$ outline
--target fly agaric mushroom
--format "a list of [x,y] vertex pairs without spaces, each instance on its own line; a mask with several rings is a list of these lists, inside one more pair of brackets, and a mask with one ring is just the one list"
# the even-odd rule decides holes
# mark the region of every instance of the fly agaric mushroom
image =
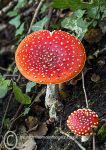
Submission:
[[97,128],[99,123],[99,119],[97,114],[93,111],[90,109],[82,108],[84,109],[79,109],[70,114],[67,120],[67,125],[72,132],[77,135],[82,137],[81,140],[82,138],[82,142],[87,141],[91,134],[92,136],[93,132],[93,128]]
[[47,105],[52,105],[50,104],[51,98],[52,98],[56,97],[55,88],[56,84],[62,83],[69,80],[73,78],[80,73],[84,66],[86,58],[85,50],[81,42],[74,36],[66,32],[60,30],[56,30],[52,32],[51,32],[47,30],[40,30],[42,31],[37,31],[32,33],[22,40],[17,49],[15,57],[16,63],[17,66],[22,75],[31,81],[43,84],[47,84],[46,98],[45,98]]

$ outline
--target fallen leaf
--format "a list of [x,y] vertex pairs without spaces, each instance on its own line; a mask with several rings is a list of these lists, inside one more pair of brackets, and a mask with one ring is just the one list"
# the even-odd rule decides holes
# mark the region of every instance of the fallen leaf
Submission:
[[98,82],[100,80],[100,76],[94,73],[95,74],[92,74],[91,80],[94,82]]
[[87,42],[92,43],[96,42],[96,43],[100,41],[103,35],[101,30],[99,29],[92,29],[88,30],[84,37],[85,38]]
[[34,138],[33,136],[33,138],[29,136],[28,139],[29,140],[26,140],[24,144],[23,143],[20,147],[16,147],[19,149],[17,150],[37,150],[37,146],[35,141]]
[[25,119],[26,125],[29,130],[33,128],[33,127],[37,127],[35,129],[37,128],[38,124],[38,119],[37,118],[32,116],[28,116],[28,117],[29,118]]
[[43,123],[39,124],[39,125],[36,130],[32,131],[29,132],[29,135],[31,135],[35,137],[42,136],[46,135],[48,130],[47,125],[44,121]]

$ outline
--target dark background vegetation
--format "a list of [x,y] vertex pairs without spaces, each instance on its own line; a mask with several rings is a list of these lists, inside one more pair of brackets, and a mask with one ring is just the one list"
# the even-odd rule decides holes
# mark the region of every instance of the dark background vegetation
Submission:
[[[69,114],[76,109],[85,107],[85,100],[82,85],[81,75],[70,81],[66,85],[66,89],[69,94],[68,96],[61,100],[63,106],[62,110],[58,114],[58,121],[49,120],[48,111],[45,107],[44,101],[45,97],[45,86],[43,85],[37,84],[27,80],[22,76],[20,74],[16,67],[14,58],[16,49],[21,40],[29,33],[35,31],[46,29],[52,31],[58,29],[64,30],[77,36],[82,42],[84,44],[87,56],[86,64],[84,70],[85,86],[88,98],[90,108],[95,111],[96,111],[100,118],[100,123],[98,128],[96,131],[96,150],[106,150],[106,1],[104,0],[82,1],[80,0],[55,0],[51,1],[47,0],[42,1],[38,0],[0,0],[0,125],[1,129],[0,131],[1,135],[5,134],[7,130],[12,130],[18,134],[19,140],[18,147],[22,146],[28,139],[29,133],[32,135],[38,135],[43,136],[47,135],[56,136],[62,136],[58,129],[62,128],[62,130],[70,135],[73,135],[69,130],[66,125],[66,121]],[[41,150],[71,150],[80,149],[74,142],[66,138],[57,140],[53,139],[49,140],[45,139],[34,139],[36,143],[32,144],[33,148]],[[81,143],[87,150],[92,150],[92,136],[87,143]],[[20,139],[20,135],[25,135],[23,140]],[[40,2],[42,4],[38,12],[37,11]],[[1,141],[1,149],[5,149],[3,145]],[[81,138],[78,138],[79,143]],[[35,17],[32,16],[36,13]],[[34,130],[31,130],[34,126]],[[30,130],[32,132],[26,132]]]

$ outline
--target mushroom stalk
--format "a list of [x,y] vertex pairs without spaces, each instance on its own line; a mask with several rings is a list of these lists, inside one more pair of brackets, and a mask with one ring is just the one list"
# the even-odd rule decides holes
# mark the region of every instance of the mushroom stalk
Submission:
[[49,107],[49,114],[50,118],[52,118],[57,119],[56,110],[58,107],[56,106],[60,106],[59,98],[59,94],[58,85],[56,84],[47,84],[47,87],[45,99],[45,105],[48,109]]
[[90,136],[91,135],[87,136],[81,136],[81,142],[85,142],[89,140]]

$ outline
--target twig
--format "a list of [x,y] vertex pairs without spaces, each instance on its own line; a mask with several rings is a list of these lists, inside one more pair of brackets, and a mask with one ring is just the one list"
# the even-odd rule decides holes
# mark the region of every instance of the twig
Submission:
[[[18,116],[20,110],[22,109],[23,105],[21,103],[16,113],[13,118],[13,120],[9,128],[9,130],[11,130],[14,124],[17,120],[18,119],[23,115],[23,112]],[[45,93],[46,89],[47,88],[43,88],[38,94],[35,99],[28,107],[29,108],[36,102],[38,101],[41,96]]]
[[45,24],[45,29],[48,29],[52,15],[53,8],[49,8],[48,17],[49,20],[48,21],[46,25]]
[[29,34],[31,31],[31,29],[36,17],[37,17],[39,11],[42,5],[45,0],[41,0],[39,4],[34,13],[30,26],[27,34]]
[[1,10],[0,11],[0,16],[4,13],[5,13],[14,6],[14,4],[19,0],[12,0],[8,5]]
[[1,135],[2,131],[4,123],[8,110],[11,100],[13,96],[13,94],[12,92],[9,98],[7,106],[3,117],[1,127],[0,129],[0,133]]
[[95,133],[93,131],[93,150],[96,150],[95,143]]
[[7,69],[0,66],[0,70],[7,71]]
[[66,136],[73,141],[79,146],[81,150],[86,150],[86,148],[81,145],[82,144],[78,142],[74,137],[69,135],[61,130],[60,129],[60,133]]
[[[2,131],[4,123],[8,110],[9,106],[13,96],[13,93],[11,93],[9,98],[7,106],[2,120],[2,124],[0,129],[0,133],[1,135]],[[20,73],[17,80],[18,83],[21,77]]]
[[82,70],[82,84],[85,97],[86,105],[87,108],[89,108],[87,95],[86,92],[84,80],[84,75]]
[[17,117],[19,113],[23,107],[23,104],[20,104],[17,111],[16,112],[13,118],[13,120],[9,128],[9,130],[11,130],[15,122],[15,120]]

